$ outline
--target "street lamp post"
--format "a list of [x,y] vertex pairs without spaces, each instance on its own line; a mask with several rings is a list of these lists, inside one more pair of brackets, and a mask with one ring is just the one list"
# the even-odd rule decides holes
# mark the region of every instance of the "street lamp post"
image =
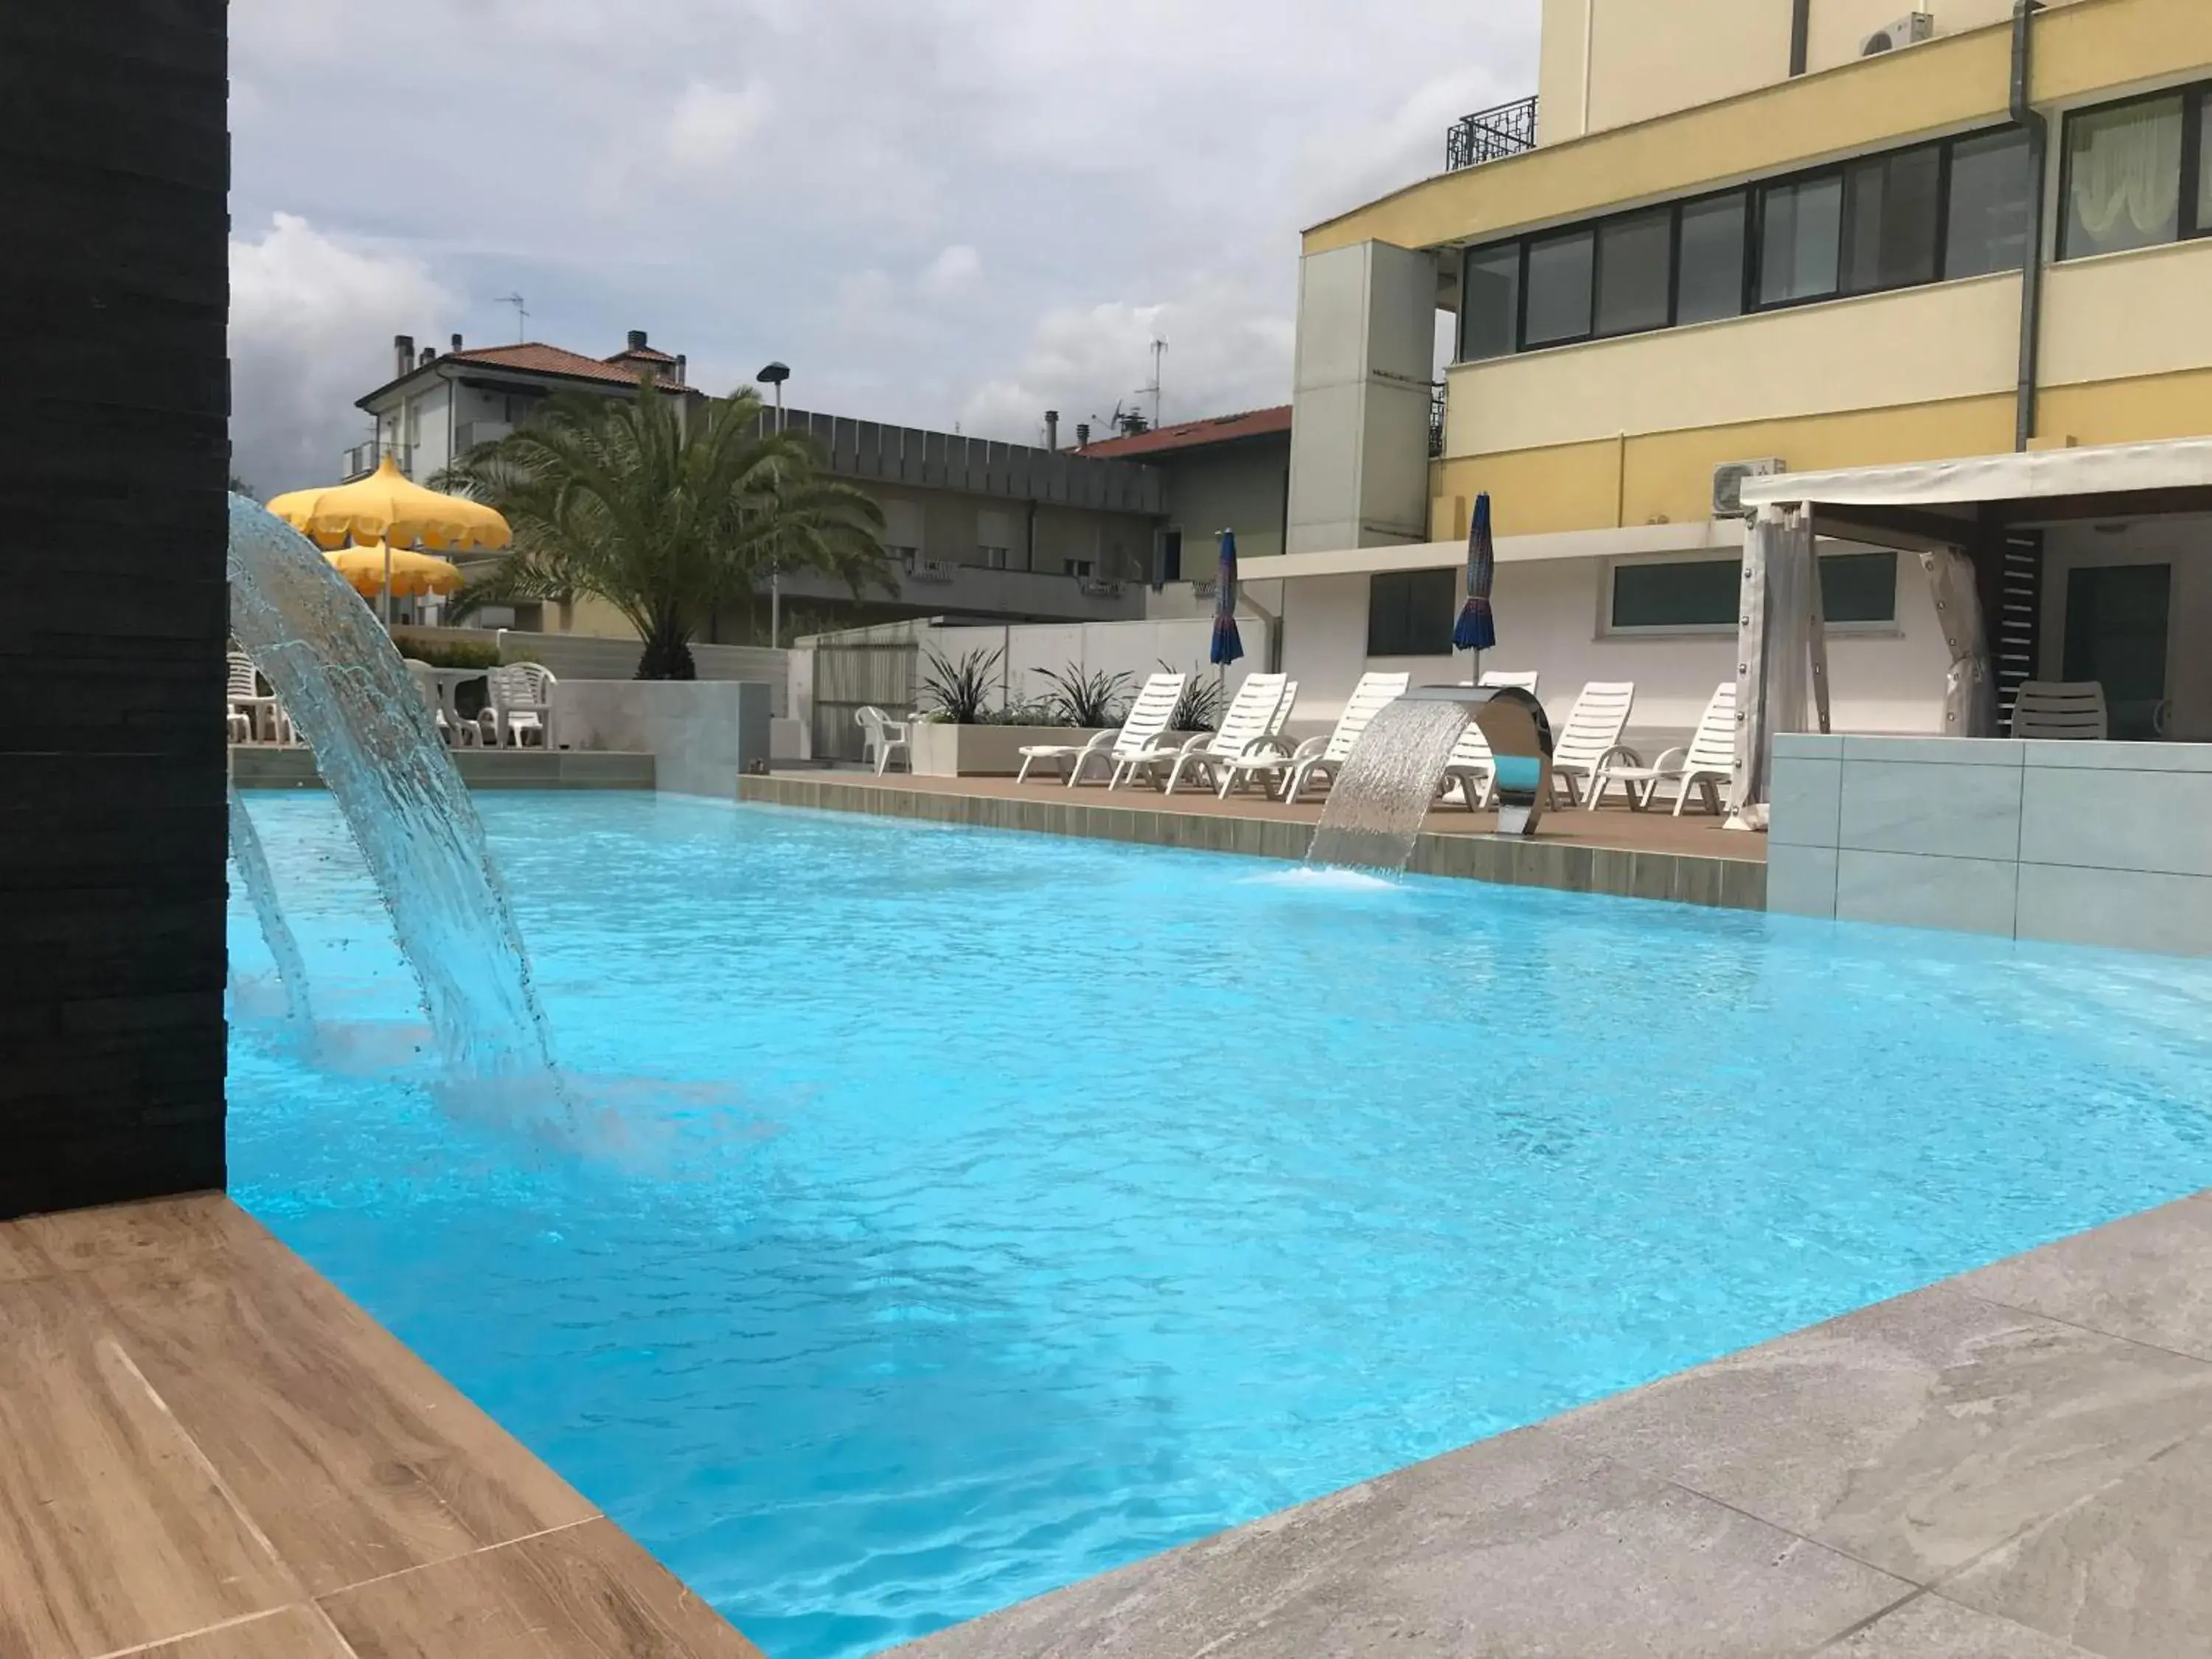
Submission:
[[[789,367],[779,361],[772,361],[757,374],[757,381],[773,387],[776,416],[775,428],[780,434],[784,429],[783,406],[783,386],[792,374]],[[771,648],[781,648],[781,614],[780,567],[771,564]]]

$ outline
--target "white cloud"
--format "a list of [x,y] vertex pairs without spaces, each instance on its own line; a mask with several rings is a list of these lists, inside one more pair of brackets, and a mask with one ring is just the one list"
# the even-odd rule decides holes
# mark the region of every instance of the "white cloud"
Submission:
[[234,470],[263,495],[335,478],[342,450],[367,436],[368,418],[352,406],[355,399],[392,376],[391,339],[395,333],[412,333],[428,342],[454,309],[452,299],[422,266],[411,258],[345,245],[295,215],[276,214],[258,240],[232,240],[230,255]]
[[976,249],[967,244],[953,244],[944,248],[924,270],[920,283],[925,294],[938,299],[951,299],[973,288],[982,272],[982,262]]
[[735,89],[696,80],[687,85],[669,115],[665,137],[666,153],[680,167],[708,172],[726,167],[766,125],[774,105],[767,86],[755,77]]

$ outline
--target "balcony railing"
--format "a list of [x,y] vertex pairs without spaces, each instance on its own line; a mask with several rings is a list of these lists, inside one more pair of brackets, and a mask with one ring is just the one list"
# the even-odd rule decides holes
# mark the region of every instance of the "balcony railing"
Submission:
[[413,447],[371,440],[349,447],[343,453],[341,464],[343,480],[348,482],[368,476],[375,471],[382,457],[389,455],[396,461],[400,471],[411,477],[413,473]]
[[1538,98],[1532,96],[1463,117],[1447,130],[1446,171],[1457,171],[1520,154],[1536,147]]

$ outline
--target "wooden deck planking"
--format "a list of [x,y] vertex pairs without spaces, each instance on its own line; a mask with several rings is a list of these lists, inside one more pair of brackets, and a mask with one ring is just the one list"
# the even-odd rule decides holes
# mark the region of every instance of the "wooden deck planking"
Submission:
[[757,1659],[757,1650],[543,1464],[227,1199],[202,1197],[0,1224],[0,1655],[6,1658],[352,1659],[386,1653],[425,1659]]

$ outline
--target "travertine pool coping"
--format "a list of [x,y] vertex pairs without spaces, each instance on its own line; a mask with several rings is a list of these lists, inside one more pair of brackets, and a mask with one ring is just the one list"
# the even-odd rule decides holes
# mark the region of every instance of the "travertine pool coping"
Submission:
[[1329,1655],[1428,1659],[1768,1659],[1812,1653],[1840,1659],[2164,1659],[2212,1653],[2212,1194],[2199,1194],[1423,1463],[896,1650],[904,1659],[1310,1659]]

